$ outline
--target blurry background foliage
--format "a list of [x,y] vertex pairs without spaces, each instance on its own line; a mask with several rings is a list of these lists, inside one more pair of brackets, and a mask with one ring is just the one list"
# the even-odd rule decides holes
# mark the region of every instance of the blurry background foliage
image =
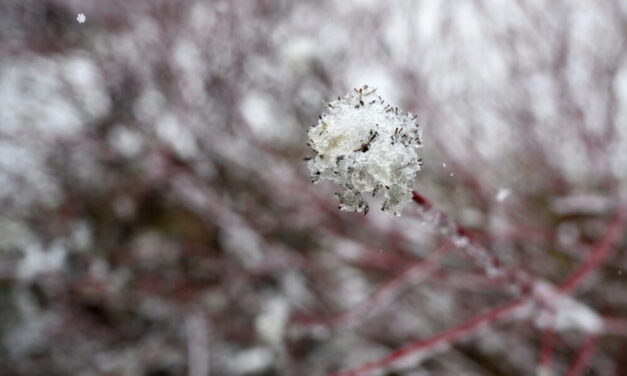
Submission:
[[[366,217],[338,211],[331,184],[311,185],[302,159],[311,153],[305,145],[306,133],[330,100],[366,83],[388,102],[416,114],[424,130],[423,167],[415,183],[418,190],[487,243],[508,267],[521,268],[551,283],[559,283],[584,260],[627,190],[627,3],[619,0],[587,1],[560,0],[455,2],[450,0],[338,1],[1,0],[0,7],[0,373],[7,375],[320,375],[375,360],[410,341],[438,333],[513,297],[514,293],[486,278],[459,251],[448,252],[428,278],[405,287],[395,298],[335,326],[313,328],[303,323],[332,317],[353,307],[414,262],[423,260],[447,243],[406,208],[402,218],[390,218],[374,210]],[[541,331],[533,322],[513,320],[430,356],[402,375],[529,375],[535,372]],[[609,259],[576,298],[599,313],[619,318],[627,316],[627,255],[624,236]],[[602,336],[588,374],[617,376],[627,369],[625,336]],[[585,336],[575,330],[564,330],[555,341],[554,371],[563,374]]]

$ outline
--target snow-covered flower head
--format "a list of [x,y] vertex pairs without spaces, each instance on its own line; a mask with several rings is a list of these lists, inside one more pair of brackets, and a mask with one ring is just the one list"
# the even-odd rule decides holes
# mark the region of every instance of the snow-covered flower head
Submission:
[[411,201],[411,191],[416,173],[420,170],[422,163],[417,150],[422,146],[421,129],[416,121],[417,115],[401,113],[398,108],[388,105],[375,93],[376,89],[370,88],[366,85],[328,104],[329,112],[320,116],[317,124],[308,130],[309,145],[316,153],[307,163],[314,182],[318,182],[322,179],[328,179],[344,187],[344,191],[337,193],[341,210],[368,213],[368,205],[361,194],[371,192],[373,196],[382,191],[384,195],[382,210],[398,216],[405,204]]

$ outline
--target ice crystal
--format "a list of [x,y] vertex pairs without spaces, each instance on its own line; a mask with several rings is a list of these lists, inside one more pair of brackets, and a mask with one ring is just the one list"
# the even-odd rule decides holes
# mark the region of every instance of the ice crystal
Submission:
[[502,202],[511,194],[511,190],[507,188],[500,188],[497,193],[496,198],[496,199],[498,202]]
[[328,113],[322,114],[317,123],[308,131],[309,145],[316,154],[308,160],[308,167],[312,175],[312,181],[330,180],[344,187],[344,191],[337,193],[342,210],[368,213],[369,206],[362,195],[369,192],[374,196],[379,192],[383,192],[384,200],[381,209],[385,212],[399,216],[403,207],[412,199],[411,191],[416,173],[421,169],[422,161],[417,151],[422,145],[421,129],[416,121],[417,115],[401,112],[398,108],[387,104],[376,93],[376,89],[366,86],[360,89],[355,89],[343,97],[328,104]]

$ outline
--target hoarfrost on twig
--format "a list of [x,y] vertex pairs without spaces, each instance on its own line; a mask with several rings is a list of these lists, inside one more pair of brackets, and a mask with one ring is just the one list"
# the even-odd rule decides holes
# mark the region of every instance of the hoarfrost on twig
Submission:
[[398,108],[387,104],[379,96],[375,95],[376,89],[366,86],[356,89],[328,104],[329,112],[321,115],[317,123],[309,129],[308,136],[309,140],[308,144],[316,154],[307,162],[314,183],[324,179],[330,180],[344,187],[344,191],[337,193],[342,210],[368,213],[369,207],[363,196],[364,193],[370,193],[374,196],[379,192],[383,192],[384,200],[381,210],[399,216],[403,207],[413,198],[411,192],[415,175],[421,169],[422,161],[417,151],[422,145],[421,129],[416,121],[417,115],[401,112]]

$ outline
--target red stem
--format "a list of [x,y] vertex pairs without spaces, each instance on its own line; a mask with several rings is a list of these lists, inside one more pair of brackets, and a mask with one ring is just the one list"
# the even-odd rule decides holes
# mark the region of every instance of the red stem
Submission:
[[560,289],[563,293],[567,293],[571,292],[575,289],[594,271],[598,269],[601,264],[605,261],[610,254],[614,244],[619,240],[624,226],[625,218],[623,211],[619,211],[614,217],[603,237],[600,242],[597,243],[584,264],[560,285]]
[[539,355],[539,368],[549,370],[552,368],[553,350],[555,339],[555,332],[553,328],[547,328],[542,334],[540,354]]
[[461,238],[466,239],[468,245],[464,247],[467,253],[474,262],[482,268],[485,273],[489,275],[488,270],[497,270],[501,273],[499,278],[507,281],[520,289],[520,291],[526,292],[530,290],[533,278],[521,270],[519,271],[505,270],[502,265],[499,259],[492,255],[487,248],[480,244],[468,229],[454,221],[446,214],[435,209],[430,201],[416,191],[412,191],[413,199],[425,212],[431,212],[435,217],[439,218],[439,222],[445,226],[449,226],[449,230],[453,232],[452,238]]
[[[361,376],[373,372],[393,367],[410,356],[419,356],[421,352],[425,352],[440,345],[448,345],[463,336],[471,333],[488,324],[496,322],[514,312],[528,300],[526,296],[502,306],[495,308],[487,313],[476,317],[459,326],[426,339],[415,342],[393,352],[386,357],[378,361],[366,364],[358,368],[335,374],[330,376]],[[566,293],[570,292],[578,286],[592,271],[596,270],[607,257],[613,245],[618,239],[624,223],[624,218],[621,211],[614,217],[602,239],[594,248],[585,264],[575,272],[559,288]],[[568,373],[568,376],[578,376],[588,363],[596,345],[597,337],[590,337],[580,350],[575,362]],[[434,206],[425,198],[414,190],[412,199],[426,211],[430,210]],[[466,237],[471,241],[470,234],[466,229],[454,223],[457,235]],[[520,278],[516,278],[516,282],[520,282]],[[551,349],[553,339],[551,338]]]
[[334,374],[329,376],[361,376],[375,371],[379,371],[393,367],[410,356],[418,356],[421,352],[431,350],[440,345],[447,345],[459,339],[463,336],[474,332],[489,324],[493,323],[508,316],[523,306],[527,300],[527,296],[495,308],[488,312],[472,319],[454,328],[426,339],[417,341],[393,352],[381,360],[363,365],[354,369]]
[[[624,222],[624,217],[620,211],[615,215],[602,238],[595,246],[582,266],[570,275],[560,286],[560,291],[565,294],[573,291],[594,271],[606,260],[613,248],[614,243],[619,239]],[[555,333],[553,329],[549,328],[543,333],[542,340],[542,345],[539,360],[539,367],[550,369],[553,354],[553,348]],[[579,375],[581,371],[575,367],[576,362],[571,371],[573,375]],[[579,357],[590,356],[582,352],[587,348],[583,347]]]
[[347,311],[326,319],[315,319],[300,324],[307,327],[323,326],[332,327],[346,323],[350,324],[359,318],[368,314],[372,314],[377,308],[387,306],[386,303],[394,299],[403,289],[412,284],[427,277],[438,270],[441,266],[439,260],[452,249],[452,245],[446,245],[439,248],[430,255],[427,259],[415,263],[376,289],[370,297]]
[[577,354],[574,362],[571,367],[566,374],[566,376],[578,376],[582,375],[588,365],[597,346],[598,341],[598,337],[594,336],[590,336],[583,345],[582,345]]
[[412,191],[413,199],[415,202],[426,210],[430,210],[432,207],[432,205],[429,200],[428,200],[417,192],[416,191]]

